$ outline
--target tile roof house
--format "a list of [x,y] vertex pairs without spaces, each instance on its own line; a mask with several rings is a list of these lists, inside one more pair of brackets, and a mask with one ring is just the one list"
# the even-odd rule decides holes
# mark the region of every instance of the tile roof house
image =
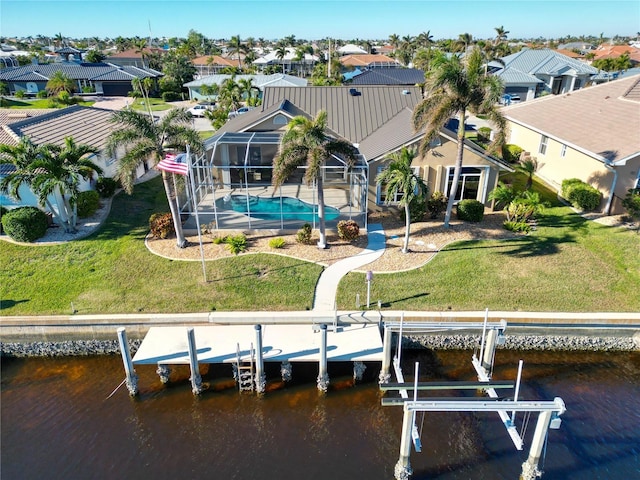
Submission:
[[537,158],[538,169],[535,174],[559,192],[563,179],[578,178],[599,189],[603,195],[601,210],[607,213],[619,213],[623,211],[620,203],[629,189],[639,186],[640,180],[640,74],[561,95],[546,97],[504,108],[503,113],[508,120],[510,132],[510,142],[523,148]]
[[340,62],[345,67],[357,67],[371,69],[384,67],[388,68],[401,67],[401,64],[394,59],[385,55],[377,54],[360,54],[356,55],[346,55],[340,58]]
[[237,58],[230,58],[217,55],[210,55],[208,56],[201,56],[194,59],[192,61],[198,72],[198,76],[201,78],[213,74],[220,74],[223,69],[230,68],[237,68],[241,65]]
[[640,64],[640,48],[626,45],[610,45],[602,44],[593,51],[594,56],[594,60],[610,58],[618,58],[625,53],[628,54],[632,65],[636,65]]
[[95,94],[109,96],[125,96],[133,89],[132,80],[138,78],[142,79],[149,78],[156,80],[162,76],[160,72],[146,68],[120,66],[108,63],[55,63],[47,64],[28,65],[0,70],[0,81],[7,83],[11,94],[21,90],[29,94],[33,94],[46,89],[46,85],[49,80],[57,71],[61,71],[76,82],[76,90],[81,92],[83,87],[89,86],[94,89]]
[[[341,87],[265,87],[262,105],[229,121],[218,130],[215,135],[205,141],[207,152],[200,162],[205,172],[212,172],[207,192],[220,210],[224,211],[228,202],[223,200],[228,194],[267,195],[271,198],[278,193],[270,190],[273,159],[277,152],[281,136],[292,118],[301,115],[313,119],[321,109],[327,111],[327,133],[332,137],[345,139],[357,148],[359,155],[357,165],[349,171],[338,157],[328,164],[323,171],[325,188],[332,193],[324,193],[327,205],[337,208],[341,214],[327,225],[334,227],[338,219],[351,218],[366,226],[366,212],[386,209],[384,194],[376,184],[375,176],[387,166],[386,156],[406,146],[410,147],[418,144],[423,137],[423,132],[414,132],[412,124],[412,110],[422,98],[421,88],[413,86],[345,86]],[[513,171],[510,167],[485,154],[474,144],[466,142],[463,172],[458,198],[474,198],[490,206],[487,196],[497,183],[498,175],[501,170]],[[431,192],[448,190],[452,181],[457,147],[455,133],[443,128],[439,139],[427,155],[415,159],[413,168],[425,179]],[[302,183],[302,173],[294,175],[284,186],[297,197],[305,193],[309,202],[313,203],[315,195]],[[269,228],[282,228],[279,224]]]
[[580,89],[588,84],[593,76],[597,74],[598,70],[585,63],[549,49],[534,50],[530,49],[524,49],[516,53],[502,58],[504,65],[498,65],[493,73],[501,78],[505,86],[505,94],[518,94],[523,101],[533,99],[543,93],[560,94]]
[[134,49],[130,49],[119,52],[112,53],[106,60],[110,63],[122,66],[128,66],[144,68],[148,66],[148,62],[143,58],[143,54],[147,55],[152,54],[166,54],[168,51],[160,48],[152,48],[146,47],[141,51]]

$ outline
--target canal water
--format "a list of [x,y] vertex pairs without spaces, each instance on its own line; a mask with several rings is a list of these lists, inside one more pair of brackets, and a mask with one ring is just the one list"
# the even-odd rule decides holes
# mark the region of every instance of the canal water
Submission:
[[[141,396],[131,400],[124,386],[107,398],[125,377],[119,356],[43,359],[1,359],[1,476],[2,480],[55,479],[274,479],[391,480],[398,457],[402,416],[401,407],[382,407],[376,379],[380,364],[369,364],[362,383],[353,386],[350,364],[330,364],[331,390],[326,396],[319,395],[314,384],[318,366],[294,364],[294,380],[285,386],[279,379],[278,365],[268,366],[268,393],[262,398],[236,392],[229,366],[202,366],[202,375],[209,388],[197,399],[191,394],[188,367],[174,368],[169,386],[162,386],[152,366],[137,366]],[[550,399],[561,396],[568,406],[560,430],[550,430],[545,458],[541,463],[545,480],[640,479],[640,353],[555,353],[498,351],[493,379],[515,379],[519,358],[525,360],[521,399]],[[531,417],[524,451],[515,450],[496,413],[430,413],[418,416],[418,426],[422,433],[423,453],[410,453],[414,479],[518,479],[535,426],[535,414]],[[415,361],[420,361],[420,380],[474,380],[469,351],[439,352],[422,351],[403,353],[403,369],[410,379]]]

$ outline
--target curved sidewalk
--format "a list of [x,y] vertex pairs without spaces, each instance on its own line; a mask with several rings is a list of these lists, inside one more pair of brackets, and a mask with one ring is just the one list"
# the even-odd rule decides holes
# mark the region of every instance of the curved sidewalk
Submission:
[[353,270],[372,262],[382,256],[385,250],[385,233],[381,224],[369,224],[367,236],[368,240],[367,248],[357,255],[339,261],[326,268],[322,273],[316,285],[314,301],[313,311],[335,311],[337,289],[340,279]]

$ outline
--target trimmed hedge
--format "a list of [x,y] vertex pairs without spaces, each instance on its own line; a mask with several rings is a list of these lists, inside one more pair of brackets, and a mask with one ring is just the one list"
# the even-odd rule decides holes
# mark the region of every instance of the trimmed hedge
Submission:
[[520,156],[524,150],[520,147],[514,144],[505,144],[502,149],[502,156],[504,160],[510,163],[514,163],[520,161]]
[[10,210],[2,215],[2,222],[3,230],[14,240],[20,242],[32,242],[45,235],[48,224],[47,216],[44,212],[36,207],[30,206],[26,206]]
[[482,221],[484,213],[484,204],[476,200],[466,199],[459,202],[457,206],[457,218],[464,221],[478,222]]
[[90,216],[94,214],[100,205],[99,196],[98,192],[93,190],[87,190],[79,193],[77,200],[77,213],[79,218],[85,218]]
[[576,208],[586,211],[592,211],[599,207],[602,197],[600,191],[588,184],[576,178],[562,180],[562,196]]

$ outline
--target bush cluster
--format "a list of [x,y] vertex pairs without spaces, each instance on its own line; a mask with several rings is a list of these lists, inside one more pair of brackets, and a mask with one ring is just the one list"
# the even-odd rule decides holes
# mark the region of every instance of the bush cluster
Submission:
[[312,243],[311,239],[312,235],[312,228],[309,223],[305,223],[302,228],[297,231],[296,238],[296,242],[303,244],[308,244],[307,245]]
[[635,189],[629,189],[625,197],[622,202],[622,205],[633,219],[640,219],[640,187]]
[[3,229],[13,240],[21,242],[32,242],[45,235],[47,228],[48,222],[46,214],[38,208],[31,206],[26,206],[10,210],[3,214],[1,220]]
[[162,100],[166,102],[172,102],[181,100],[181,96],[177,93],[172,91],[166,91],[161,94],[161,96]]
[[489,127],[482,127],[478,129],[477,138],[478,142],[486,143],[490,141],[491,132],[491,128]]
[[440,217],[442,213],[446,211],[448,199],[442,192],[435,191],[426,202],[426,208],[429,213],[429,218],[434,219]]
[[515,163],[519,161],[521,155],[524,150],[520,147],[514,144],[505,144],[502,149],[502,159],[510,163]]
[[245,234],[239,234],[234,236],[228,236],[226,239],[226,247],[232,254],[237,255],[242,252],[246,251],[247,247],[247,240]]
[[482,221],[484,213],[484,204],[479,201],[470,199],[466,199],[460,201],[457,206],[457,218],[464,221],[478,222]]
[[576,208],[586,211],[591,211],[596,209],[600,204],[602,197],[601,193],[595,188],[577,178],[573,178],[563,180],[562,185],[562,196]]
[[165,239],[169,237],[170,235],[175,234],[175,230],[171,213],[167,212],[168,213],[156,213],[152,214],[149,220],[149,226],[151,234],[154,238]]
[[79,218],[85,218],[90,216],[94,214],[99,207],[99,195],[97,191],[91,190],[87,190],[89,191],[80,192],[77,199],[77,214]]
[[100,197],[104,198],[108,198],[113,196],[118,186],[117,181],[112,178],[106,177],[99,177],[96,183],[96,190],[100,196]]
[[3,232],[2,222],[2,218],[6,212],[7,213],[9,211],[8,209],[1,205],[0,206],[0,234],[4,233]]
[[359,237],[359,227],[356,221],[352,220],[342,220],[337,223],[338,234],[339,238],[347,241],[351,242],[355,240]]
[[286,242],[283,238],[279,237],[277,237],[269,240],[269,247],[276,249],[281,249],[285,247],[286,246]]

